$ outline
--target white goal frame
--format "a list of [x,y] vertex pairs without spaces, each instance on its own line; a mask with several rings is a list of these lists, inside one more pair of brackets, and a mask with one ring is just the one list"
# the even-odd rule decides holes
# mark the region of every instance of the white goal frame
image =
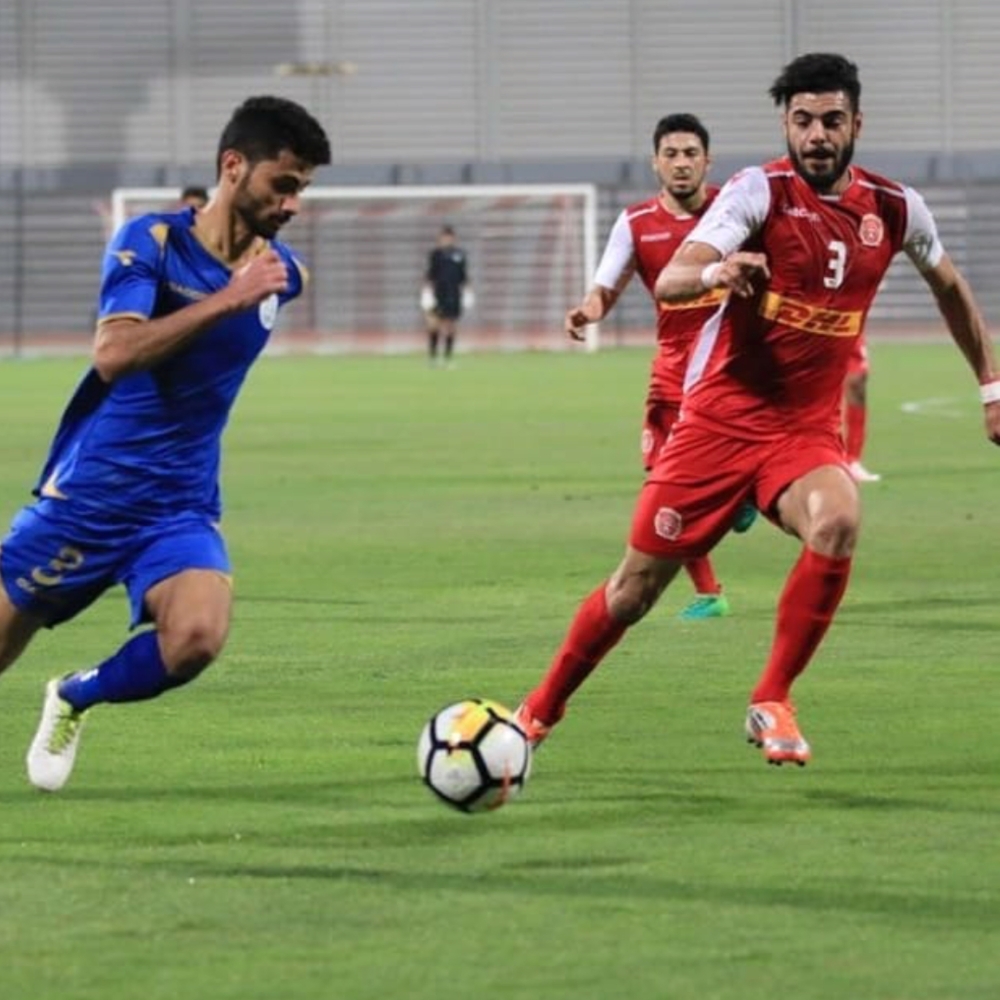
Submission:
[[[569,196],[581,198],[583,207],[583,265],[580,277],[579,302],[591,286],[597,266],[598,256],[597,212],[598,190],[596,185],[587,183],[545,183],[538,184],[397,185],[379,186],[341,186],[321,185],[311,186],[304,191],[302,197],[306,200],[375,201],[382,200],[434,200],[513,197],[538,198]],[[115,231],[127,220],[129,202],[161,202],[166,205],[178,202],[180,186],[168,187],[124,187],[111,191],[111,220]],[[599,325],[593,324],[587,328],[585,344],[588,351],[597,351],[600,343]],[[566,302],[566,309],[571,308],[574,302]]]

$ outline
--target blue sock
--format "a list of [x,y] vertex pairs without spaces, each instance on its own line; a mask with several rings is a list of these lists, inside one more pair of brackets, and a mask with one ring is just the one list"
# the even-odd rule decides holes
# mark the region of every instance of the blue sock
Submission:
[[154,698],[167,690],[182,685],[192,678],[173,677],[167,671],[160,654],[155,630],[149,630],[133,637],[118,652],[95,668],[71,674],[62,680],[59,687],[60,696],[78,711],[83,711],[98,703],[139,701]]

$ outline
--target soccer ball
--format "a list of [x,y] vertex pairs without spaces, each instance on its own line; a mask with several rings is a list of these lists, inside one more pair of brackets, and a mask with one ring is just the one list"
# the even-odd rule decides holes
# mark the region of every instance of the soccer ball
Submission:
[[528,778],[531,766],[531,746],[510,710],[497,702],[483,699],[467,699],[444,708],[431,717],[420,735],[417,751],[418,769],[426,785],[444,802],[464,812],[477,812],[499,808],[520,792]]

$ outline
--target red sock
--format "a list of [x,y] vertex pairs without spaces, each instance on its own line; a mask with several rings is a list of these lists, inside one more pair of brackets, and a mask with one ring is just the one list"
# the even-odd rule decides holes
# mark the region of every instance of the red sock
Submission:
[[863,452],[866,433],[866,421],[867,407],[863,405],[848,403],[845,407],[844,434],[845,438],[845,449],[848,461],[859,460]]
[[553,724],[562,717],[567,701],[592,671],[621,638],[628,626],[612,619],[609,613],[605,594],[606,584],[602,585],[584,600],[571,624],[570,628],[547,673],[537,688],[528,695],[526,701],[530,714],[545,724]]
[[715,575],[713,567],[708,556],[693,559],[685,564],[685,569],[690,577],[697,594],[721,594],[722,587]]
[[787,700],[793,681],[805,668],[827,631],[847,586],[851,564],[851,558],[833,558],[821,555],[805,547],[789,576],[778,604],[775,634],[768,662],[751,696],[751,702]]

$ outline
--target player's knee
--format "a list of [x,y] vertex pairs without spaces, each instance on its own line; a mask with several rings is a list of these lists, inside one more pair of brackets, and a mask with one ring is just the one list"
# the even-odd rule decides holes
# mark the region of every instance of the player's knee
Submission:
[[859,519],[853,511],[841,510],[817,514],[814,518],[805,541],[808,546],[819,553],[833,557],[846,557],[853,553],[857,540],[859,529]]
[[171,629],[165,634],[161,633],[161,641],[165,665],[169,673],[181,677],[189,678],[195,676],[212,663],[219,655],[224,647],[228,631],[226,623],[213,621],[209,619],[193,619]]

